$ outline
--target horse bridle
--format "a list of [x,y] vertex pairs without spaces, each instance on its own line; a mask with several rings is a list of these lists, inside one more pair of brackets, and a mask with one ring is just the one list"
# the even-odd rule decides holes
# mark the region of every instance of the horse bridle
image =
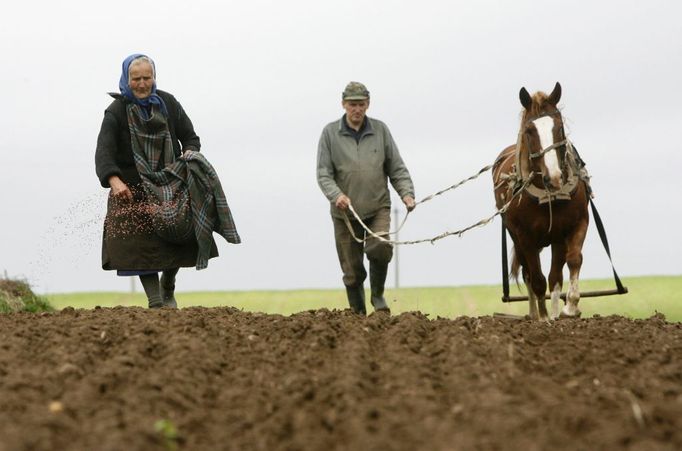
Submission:
[[567,146],[571,142],[567,139],[558,142],[551,145],[546,148],[539,151],[538,152],[530,153],[529,156],[531,159],[538,158],[555,149],[562,146]]
[[[543,156],[547,153],[562,146],[570,146],[570,142],[566,137],[563,140],[555,143],[537,152],[529,153],[529,158],[532,159],[538,158]],[[527,120],[524,125],[526,126],[538,119],[549,116],[553,116],[557,114],[560,114],[560,110],[556,110],[552,112],[547,112],[540,115]],[[563,132],[563,124],[562,126],[562,133],[565,137],[565,132]]]

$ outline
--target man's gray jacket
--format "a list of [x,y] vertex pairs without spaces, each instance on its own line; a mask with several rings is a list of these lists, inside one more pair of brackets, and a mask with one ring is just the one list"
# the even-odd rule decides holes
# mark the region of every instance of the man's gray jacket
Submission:
[[320,188],[331,204],[331,214],[336,217],[342,217],[342,213],[334,204],[339,195],[344,194],[350,198],[352,206],[362,219],[373,217],[380,208],[390,208],[391,205],[387,182],[388,178],[401,199],[407,195],[414,197],[414,187],[409,173],[387,126],[379,120],[367,117],[367,124],[358,142],[344,125],[345,116],[325,126],[319,141],[317,161],[317,178]]

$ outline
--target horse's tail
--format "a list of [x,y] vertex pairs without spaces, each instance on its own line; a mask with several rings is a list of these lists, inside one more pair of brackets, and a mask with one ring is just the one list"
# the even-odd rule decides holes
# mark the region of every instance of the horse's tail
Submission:
[[519,281],[518,281],[520,266],[521,266],[515,250],[515,247],[512,247],[512,259],[510,271],[509,276],[514,279],[518,287]]

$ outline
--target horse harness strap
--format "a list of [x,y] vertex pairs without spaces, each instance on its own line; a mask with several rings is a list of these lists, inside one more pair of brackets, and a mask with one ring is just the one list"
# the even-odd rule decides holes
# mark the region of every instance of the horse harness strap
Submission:
[[510,296],[509,281],[508,265],[507,246],[507,232],[506,228],[503,217],[501,221],[502,237],[502,273],[503,295],[503,302],[508,302]]
[[532,159],[534,158],[538,158],[543,156],[550,151],[562,146],[567,145],[569,141],[568,142],[568,138],[558,142],[551,145],[546,148],[534,153],[530,153],[529,157]]
[[[560,190],[552,191],[538,187],[532,184],[526,184],[525,189],[528,194],[537,200],[540,205],[545,204],[557,200],[569,200],[577,188],[579,181],[584,181],[589,193],[590,189],[589,181],[590,177],[575,149],[569,139],[558,142],[541,151],[529,155],[532,158],[536,158],[546,153],[555,148],[566,145],[566,156],[565,160],[566,172],[566,179]],[[517,142],[516,159],[516,165],[512,167],[512,171],[504,177],[508,180],[509,188],[513,194],[522,186],[524,181],[520,169],[521,165],[519,147],[521,142]]]
[[600,238],[608,256],[612,267],[614,278],[616,285],[618,294],[623,294],[628,292],[627,288],[624,287],[616,271],[611,258],[610,250],[605,230],[602,222],[592,198],[590,198],[590,203],[591,209]]

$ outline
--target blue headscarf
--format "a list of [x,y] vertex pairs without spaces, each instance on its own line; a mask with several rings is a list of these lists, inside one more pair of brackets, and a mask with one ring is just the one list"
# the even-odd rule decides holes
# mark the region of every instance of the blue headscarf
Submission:
[[[165,117],[169,116],[164,100],[156,93],[156,72],[155,65],[152,59],[143,54],[132,54],[123,61],[122,68],[122,72],[119,83],[120,92],[124,97],[141,106],[142,108],[143,114],[147,114],[150,110],[151,105],[158,105]],[[136,98],[129,85],[129,69],[132,62],[140,57],[144,57],[148,58],[152,65],[154,77],[154,82],[152,86],[151,95],[144,99]]]

